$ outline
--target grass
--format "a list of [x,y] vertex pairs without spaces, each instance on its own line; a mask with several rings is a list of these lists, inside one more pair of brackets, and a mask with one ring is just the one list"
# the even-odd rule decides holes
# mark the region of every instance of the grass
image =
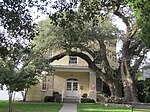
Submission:
[[132,110],[132,109],[128,107],[129,108],[126,107],[112,106],[105,107],[104,104],[78,104],[78,112],[146,112],[150,112],[150,110],[146,109],[148,110],[144,109],[133,109],[133,111]]
[[[62,106],[62,104],[56,103],[45,103],[29,102],[14,102],[13,104],[13,108],[14,112],[58,112]],[[106,107],[105,108],[104,104],[96,104],[80,103],[82,104],[78,104],[78,112],[150,112],[150,110],[142,109],[135,109],[132,111],[131,107],[125,107],[113,105],[110,105]],[[0,112],[7,112],[8,108],[8,101],[0,101]]]
[[[60,109],[62,105],[63,104],[55,103],[38,103],[24,102],[14,102],[13,104],[13,108],[14,112],[58,112]],[[0,101],[0,112],[7,112],[8,108],[8,102],[6,101]]]

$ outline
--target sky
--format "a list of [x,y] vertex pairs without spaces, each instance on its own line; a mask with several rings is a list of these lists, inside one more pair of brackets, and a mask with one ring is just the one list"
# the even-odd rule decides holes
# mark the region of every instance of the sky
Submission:
[[[8,92],[6,89],[6,86],[3,87],[4,90],[0,90],[0,100],[8,100],[9,99]],[[13,99],[16,100],[22,100],[23,98],[21,92],[15,92],[13,95]]]

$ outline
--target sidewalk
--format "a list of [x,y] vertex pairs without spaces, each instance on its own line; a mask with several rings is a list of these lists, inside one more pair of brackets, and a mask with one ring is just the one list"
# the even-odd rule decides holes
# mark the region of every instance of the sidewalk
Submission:
[[64,103],[62,107],[59,112],[77,112],[77,104],[75,103]]

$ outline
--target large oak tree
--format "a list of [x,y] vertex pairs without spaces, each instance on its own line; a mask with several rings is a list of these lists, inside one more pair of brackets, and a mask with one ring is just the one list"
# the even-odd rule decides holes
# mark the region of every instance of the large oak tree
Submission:
[[[150,8],[146,5],[141,8],[137,5],[142,5],[141,1],[115,0],[100,0],[85,0],[78,2],[77,0],[75,1],[60,1],[58,0],[53,7],[57,10],[56,12],[50,15],[51,20],[54,25],[58,26],[64,30],[68,30],[69,31],[62,35],[69,38],[67,39],[70,41],[66,41],[68,45],[66,49],[75,44],[74,42],[77,41],[76,36],[79,36],[77,32],[76,32],[79,28],[79,30],[83,30],[85,27],[86,22],[88,22],[92,21],[93,26],[97,25],[99,16],[100,17],[104,19],[110,16],[110,14],[116,16],[118,16],[123,21],[127,28],[127,32],[126,32],[125,36],[122,37],[123,43],[123,45],[119,62],[120,66],[118,69],[120,71],[120,75],[119,75],[122,79],[122,81],[124,89],[124,101],[127,102],[133,101],[136,102],[138,101],[137,97],[136,80],[136,73],[139,67],[142,62],[147,51],[147,49],[144,45],[148,45],[149,41],[147,38],[149,37],[148,30],[149,27],[145,27],[145,25],[143,24],[149,25],[149,17],[146,12]],[[139,11],[141,15],[137,17],[137,12]],[[105,54],[106,53],[100,52],[100,56]],[[149,3],[149,1],[144,1],[144,4]],[[108,62],[106,68],[110,68]],[[140,19],[142,14],[143,18],[144,19]],[[108,73],[104,75],[102,76],[107,76],[108,74]],[[112,85],[114,86],[110,86],[110,88],[116,86]],[[104,59],[106,56],[102,60],[106,62]],[[143,43],[143,39],[144,41],[146,43]],[[103,45],[102,42],[100,46]],[[78,56],[80,55],[77,52]],[[104,78],[100,77],[104,80]]]

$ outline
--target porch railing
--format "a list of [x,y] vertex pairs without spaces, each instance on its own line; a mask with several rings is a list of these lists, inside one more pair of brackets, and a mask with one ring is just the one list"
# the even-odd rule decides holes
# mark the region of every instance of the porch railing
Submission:
[[64,88],[62,91],[61,102],[63,102],[64,96]]
[[64,102],[64,98],[66,86],[66,82],[65,84],[64,82],[63,87],[61,99],[61,102]]
[[78,95],[79,103],[81,103],[81,94],[79,92]]

